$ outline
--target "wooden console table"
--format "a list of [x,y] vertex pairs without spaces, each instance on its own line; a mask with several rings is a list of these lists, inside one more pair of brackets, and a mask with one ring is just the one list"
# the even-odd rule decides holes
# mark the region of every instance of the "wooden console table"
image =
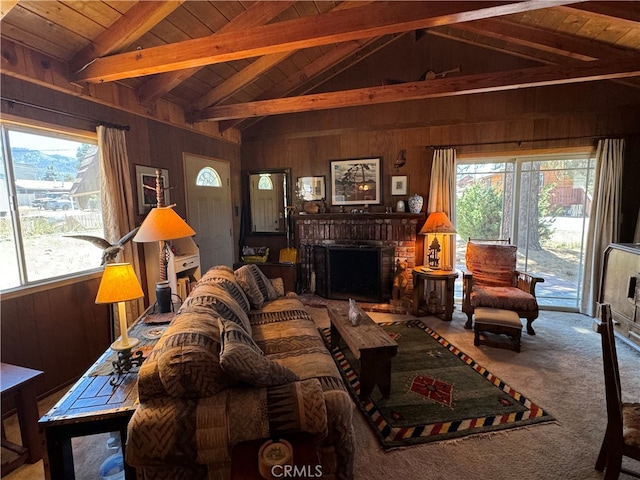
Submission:
[[16,401],[16,406],[22,445],[15,444],[5,438],[4,428],[2,428],[2,458],[1,475],[4,476],[25,462],[34,463],[42,459],[42,448],[40,436],[38,430],[38,410],[37,399],[34,386],[37,379],[44,372],[10,364],[1,363],[0,380],[0,385],[2,400],[15,395]]
[[[123,375],[120,382],[114,386],[109,383],[113,369],[111,363],[118,354],[109,348],[82,376],[50,411],[40,419],[39,423],[45,433],[46,449],[44,457],[44,467],[47,480],[75,480],[72,444],[72,438],[110,432],[119,432],[122,446],[126,443],[128,423],[138,405],[137,380],[137,368]],[[147,323],[143,321],[151,311],[151,307],[135,321],[128,331],[130,335],[142,341],[137,349],[147,350],[152,349],[166,325]],[[136,480],[136,470],[125,463],[125,479]],[[163,321],[169,322],[173,317],[164,313]]]
[[391,382],[391,358],[397,354],[398,344],[392,339],[365,313],[357,326],[353,326],[348,317],[348,305],[344,304],[339,306],[329,305],[327,309],[331,324],[331,348],[337,346],[340,339],[344,340],[350,350],[360,361],[360,397],[365,397],[369,395],[377,383],[384,398],[389,398]]
[[437,311],[434,312],[427,309],[427,313],[437,316],[443,320],[447,321],[451,321],[454,308],[454,286],[455,280],[458,276],[457,271],[431,270],[426,267],[418,266],[413,269],[413,291],[414,295],[412,309],[412,315],[419,316],[424,298],[425,283],[427,287],[430,283],[437,282],[444,283],[444,298],[440,298],[440,303],[437,307]]

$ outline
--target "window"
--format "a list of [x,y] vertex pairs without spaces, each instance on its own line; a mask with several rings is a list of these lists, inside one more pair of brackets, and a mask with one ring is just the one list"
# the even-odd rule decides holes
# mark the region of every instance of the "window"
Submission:
[[205,167],[199,171],[196,180],[196,185],[198,186],[221,187],[222,185],[221,179],[219,175],[216,170],[210,167]]
[[0,278],[0,291],[94,269],[101,265],[102,250],[89,242],[69,237],[73,235],[87,235],[102,238],[104,234],[101,209],[98,152],[95,138],[76,136],[72,134],[2,122],[0,126],[0,140],[2,144],[0,174],[0,262],[3,266],[3,274]]
[[588,153],[567,155],[547,155],[501,159],[477,159],[458,162],[456,185],[456,225],[458,233],[457,260],[458,268],[462,268],[465,262],[466,242],[469,237],[479,239],[508,239],[518,246],[518,270],[542,276],[546,281],[536,287],[538,303],[542,305],[574,309],[579,307],[582,287],[582,266],[593,191],[595,159]]
[[273,190],[273,183],[271,178],[271,174],[266,173],[268,174],[260,174],[260,178],[258,184],[258,189],[261,190]]

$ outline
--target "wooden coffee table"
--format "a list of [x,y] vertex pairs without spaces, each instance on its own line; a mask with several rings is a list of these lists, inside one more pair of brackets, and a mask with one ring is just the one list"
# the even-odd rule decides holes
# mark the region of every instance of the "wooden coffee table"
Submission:
[[390,394],[391,380],[391,358],[397,354],[398,344],[377,324],[365,312],[357,326],[353,326],[348,317],[348,305],[329,305],[327,309],[331,324],[331,348],[336,347],[342,338],[349,349],[360,362],[360,397],[367,397],[377,384],[384,398],[388,398]]

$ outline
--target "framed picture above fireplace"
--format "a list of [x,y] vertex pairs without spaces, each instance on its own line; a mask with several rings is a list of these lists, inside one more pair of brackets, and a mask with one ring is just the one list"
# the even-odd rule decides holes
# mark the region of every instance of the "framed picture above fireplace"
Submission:
[[372,158],[367,158],[340,160],[331,161],[330,169],[331,193],[332,205],[344,205],[381,204],[381,157],[374,157]]

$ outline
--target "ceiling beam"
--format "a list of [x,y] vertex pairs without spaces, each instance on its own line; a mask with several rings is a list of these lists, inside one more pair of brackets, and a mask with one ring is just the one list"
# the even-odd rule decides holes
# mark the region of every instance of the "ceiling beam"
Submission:
[[[246,67],[227,79],[197,100],[193,102],[185,109],[187,112],[196,111],[221,102],[246,86],[254,82],[273,68],[296,52],[295,50],[262,56]],[[365,5],[364,0],[357,1],[346,1],[339,4],[330,11],[338,11]],[[172,75],[170,73],[162,75]],[[365,2],[370,4],[370,1]]]
[[[400,38],[407,34],[398,34],[380,37],[372,40],[359,40],[337,44],[333,49],[304,67],[302,70],[294,72],[285,79],[260,95],[256,100],[263,100],[283,97],[294,94],[301,95],[310,91],[351,67]],[[258,122],[259,118],[253,118],[249,120],[236,119],[219,122],[219,128],[221,132],[234,127],[242,129]]]
[[379,2],[338,12],[330,12],[320,15],[255,27],[244,31],[242,36],[232,32],[160,46],[95,59],[73,77],[73,81],[106,82],[242,59],[292,50],[383,35],[516,13],[558,5],[575,3],[576,0],[529,0],[514,3],[496,2]]
[[564,66],[544,66],[501,72],[437,79],[386,86],[364,88],[337,92],[323,93],[230,105],[222,105],[208,108],[200,113],[199,121],[213,121],[271,115],[370,105],[403,101],[445,97],[511,90],[515,89],[565,84],[640,76],[640,62],[632,61],[599,61],[578,63]]
[[[246,10],[235,17],[231,21],[225,25],[216,33],[206,38],[212,39],[217,35],[224,33],[234,32],[266,24],[295,3],[295,0],[290,0],[286,1],[270,1],[256,2]],[[148,105],[153,101],[161,97],[195,74],[203,68],[203,66],[191,68],[164,73],[153,77],[138,88],[136,93],[139,100],[142,105]]]
[[0,0],[0,20],[2,20],[17,4],[19,0]]
[[77,72],[96,58],[118,52],[130,45],[145,34],[182,4],[185,0],[175,1],[141,1],[136,3],[115,22],[95,38],[91,43],[75,54],[69,63],[72,72]]
[[588,12],[600,15],[614,18],[618,20],[623,20],[637,23],[640,22],[640,2],[626,0],[624,1],[589,1],[582,4],[574,5],[575,8]]
[[542,29],[512,22],[502,19],[484,19],[475,21],[457,24],[454,28],[505,41],[509,43],[523,46],[565,57],[583,61],[592,61],[598,59],[612,59],[616,58],[623,59],[640,58],[636,52],[617,48],[601,42]]

